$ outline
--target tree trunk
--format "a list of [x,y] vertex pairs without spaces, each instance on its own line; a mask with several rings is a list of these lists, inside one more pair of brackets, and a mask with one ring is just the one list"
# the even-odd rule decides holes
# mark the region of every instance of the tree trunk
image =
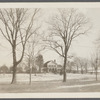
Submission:
[[30,68],[30,77],[29,81],[30,79],[29,84],[31,84],[31,66]]
[[96,76],[96,82],[98,79],[97,74],[98,74],[97,70],[98,70],[96,67],[96,74],[95,72]]
[[90,74],[93,74],[94,68],[93,70],[93,65],[92,68],[92,73]]
[[66,68],[67,56],[67,50],[65,46],[65,53],[64,62],[63,75],[63,82],[66,82]]
[[83,68],[81,64],[81,74],[83,74]]
[[87,65],[86,67],[86,74],[88,72]]
[[16,78],[17,66],[18,65],[16,61],[16,52],[15,51],[16,47],[14,46],[12,47],[13,59],[13,71],[12,80],[11,84],[15,84],[16,82]]
[[79,73],[79,69],[77,65],[77,73]]
[[15,84],[16,82],[16,74],[17,70],[15,69],[17,69],[17,65],[15,63],[13,66],[13,71],[12,80],[11,84]]
[[96,74],[96,82],[98,80],[97,77],[97,71]]
[[31,84],[31,77],[32,69],[30,63],[30,56],[29,59],[28,63],[29,69],[29,84]]

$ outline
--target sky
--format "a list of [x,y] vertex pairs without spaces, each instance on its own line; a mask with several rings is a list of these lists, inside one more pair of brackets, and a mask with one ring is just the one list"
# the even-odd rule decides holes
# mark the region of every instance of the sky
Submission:
[[[90,20],[92,27],[87,35],[81,36],[80,37],[76,39],[77,40],[73,42],[71,47],[70,49],[70,53],[74,54],[76,56],[90,59],[94,52],[95,52],[96,48],[96,42],[95,44],[96,39],[100,36],[99,33],[100,35],[99,31],[100,33],[100,9],[98,8],[91,8],[87,9],[89,8],[83,8],[85,9],[80,9],[80,11],[84,13]],[[57,59],[58,63],[62,61],[63,60],[59,61],[59,55],[55,54],[55,52],[49,52],[51,53],[46,52],[44,55],[44,57],[49,58],[45,60],[48,61],[49,59],[53,59],[54,57],[54,60],[57,56]]]
[[[70,53],[74,54],[79,57],[88,58],[89,58],[92,56],[90,55],[94,53],[96,49],[95,50],[96,46],[95,41],[99,36],[100,38],[100,8],[83,8],[79,10],[84,13],[90,20],[91,24],[92,22],[92,27],[88,34],[84,36],[82,36],[77,39],[75,39],[77,40],[73,42],[71,47],[70,49]],[[0,45],[1,43],[0,50],[0,66],[4,64],[8,65],[8,66],[12,65],[12,57],[11,48],[9,44],[10,43],[6,43],[8,42],[2,37],[1,39],[0,37]],[[54,51],[47,50],[42,52],[44,60],[44,62],[51,60],[55,60],[56,58],[57,63],[62,63],[62,60],[61,60],[59,55],[54,52]],[[54,12],[55,8],[50,9],[50,8],[48,9],[43,9],[43,13],[42,11],[43,15],[44,13],[43,18],[47,18],[48,20],[48,17],[53,16],[51,15],[55,13]],[[45,25],[44,27],[46,27]],[[0,36],[1,38],[1,34]]]

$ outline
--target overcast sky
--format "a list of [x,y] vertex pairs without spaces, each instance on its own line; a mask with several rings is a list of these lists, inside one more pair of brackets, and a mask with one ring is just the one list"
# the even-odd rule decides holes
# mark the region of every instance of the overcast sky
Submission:
[[[73,43],[71,47],[70,52],[76,55],[77,56],[86,58],[90,58],[92,53],[96,50],[95,49],[96,45],[94,44],[96,39],[100,36],[100,8],[88,8],[90,9],[83,8],[85,9],[80,9],[80,11],[84,13],[90,20],[92,24],[92,28],[88,34],[89,35],[83,36],[82,36],[75,41]],[[5,41],[3,37],[2,39],[1,37],[0,42],[2,46],[0,46],[0,66],[4,64],[8,65],[9,67],[12,63],[11,48],[9,44],[8,45],[7,41]],[[53,60],[56,59],[58,63],[61,63],[61,60],[59,60],[60,57],[53,51],[45,51],[43,52],[42,52],[44,59],[45,62],[49,60]],[[42,11],[43,15],[44,13],[43,18],[47,18],[48,20],[48,17],[52,16],[53,13],[54,15],[54,10],[56,9],[52,9],[48,8],[50,9],[43,9],[43,13]]]
[[[71,53],[74,54],[79,57],[82,57],[90,59],[91,55],[95,52],[96,48],[95,40],[100,36],[100,9],[98,8],[99,9],[95,8],[88,8],[90,9],[83,8],[85,9],[80,9],[81,13],[82,12],[89,18],[92,25],[92,27],[90,31],[87,35],[83,36],[80,36],[80,37],[76,39],[77,40],[73,42],[71,47],[70,50]],[[49,59],[56,59],[56,57],[59,58],[59,56],[53,52],[51,50],[50,54],[49,51],[45,53],[44,58],[46,58],[47,62]],[[59,59],[57,59],[58,61],[59,63]]]

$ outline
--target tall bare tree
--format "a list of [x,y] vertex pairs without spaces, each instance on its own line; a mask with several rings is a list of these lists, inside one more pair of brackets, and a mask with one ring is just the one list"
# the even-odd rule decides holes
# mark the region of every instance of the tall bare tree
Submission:
[[55,16],[53,16],[49,23],[50,27],[49,29],[50,33],[50,34],[46,39],[47,43],[51,49],[55,51],[57,53],[62,57],[63,57],[64,60],[63,65],[64,63],[63,68],[63,82],[66,82],[66,72],[67,58],[69,49],[73,40],[81,35],[82,35],[86,34],[89,29],[88,22],[89,22],[87,18],[86,18],[84,14],[80,13],[78,10],[71,8],[67,9],[58,9],[58,14]]
[[77,73],[79,73],[79,69],[80,65],[79,60],[80,62],[79,57],[74,57],[74,61],[77,71]]
[[95,72],[94,71],[95,74],[95,78],[97,82],[98,78],[98,73],[100,61],[99,53],[97,51],[95,54],[94,52],[94,56],[93,54],[91,58],[91,63],[93,67]]
[[[36,16],[40,9],[31,9],[31,11],[28,9],[20,8],[16,9],[18,8],[14,9],[0,9],[0,22],[2,26],[0,26],[0,31],[1,33],[8,42],[9,42],[12,49],[13,65],[13,73],[12,82],[10,83],[14,84],[12,83],[16,83],[16,73],[17,65],[22,61],[24,54],[25,50],[25,46],[27,42],[31,35],[35,33],[36,32],[38,28],[34,25]],[[18,51],[17,53],[18,46],[21,50],[20,56],[21,55],[18,59],[17,57]],[[32,13],[29,13],[30,12]]]
[[78,59],[77,59],[80,67],[81,69],[81,74],[85,73],[83,72],[87,73],[88,69],[87,64],[88,66],[88,60],[87,59],[78,57]]
[[42,38],[43,34],[39,32],[37,32],[31,36],[27,43],[27,48],[25,54],[28,62],[28,66],[30,70],[30,75],[28,76],[30,76],[29,80],[29,84],[31,84],[31,75],[34,70],[35,74],[36,76],[36,70],[38,69],[35,63],[36,61],[35,62],[36,58],[36,57],[42,50],[46,49],[45,48],[43,44]]

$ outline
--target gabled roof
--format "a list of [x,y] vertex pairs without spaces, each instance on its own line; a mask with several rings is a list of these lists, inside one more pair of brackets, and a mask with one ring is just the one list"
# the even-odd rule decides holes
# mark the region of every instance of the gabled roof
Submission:
[[44,67],[47,67],[48,63],[52,62],[56,65],[59,65],[57,63],[52,60],[49,61],[48,60],[45,64],[44,62]]
[[51,60],[49,63],[54,63],[52,64],[58,65],[55,61]]
[[43,67],[47,67],[47,64],[51,61],[47,61],[46,64],[45,62]]

